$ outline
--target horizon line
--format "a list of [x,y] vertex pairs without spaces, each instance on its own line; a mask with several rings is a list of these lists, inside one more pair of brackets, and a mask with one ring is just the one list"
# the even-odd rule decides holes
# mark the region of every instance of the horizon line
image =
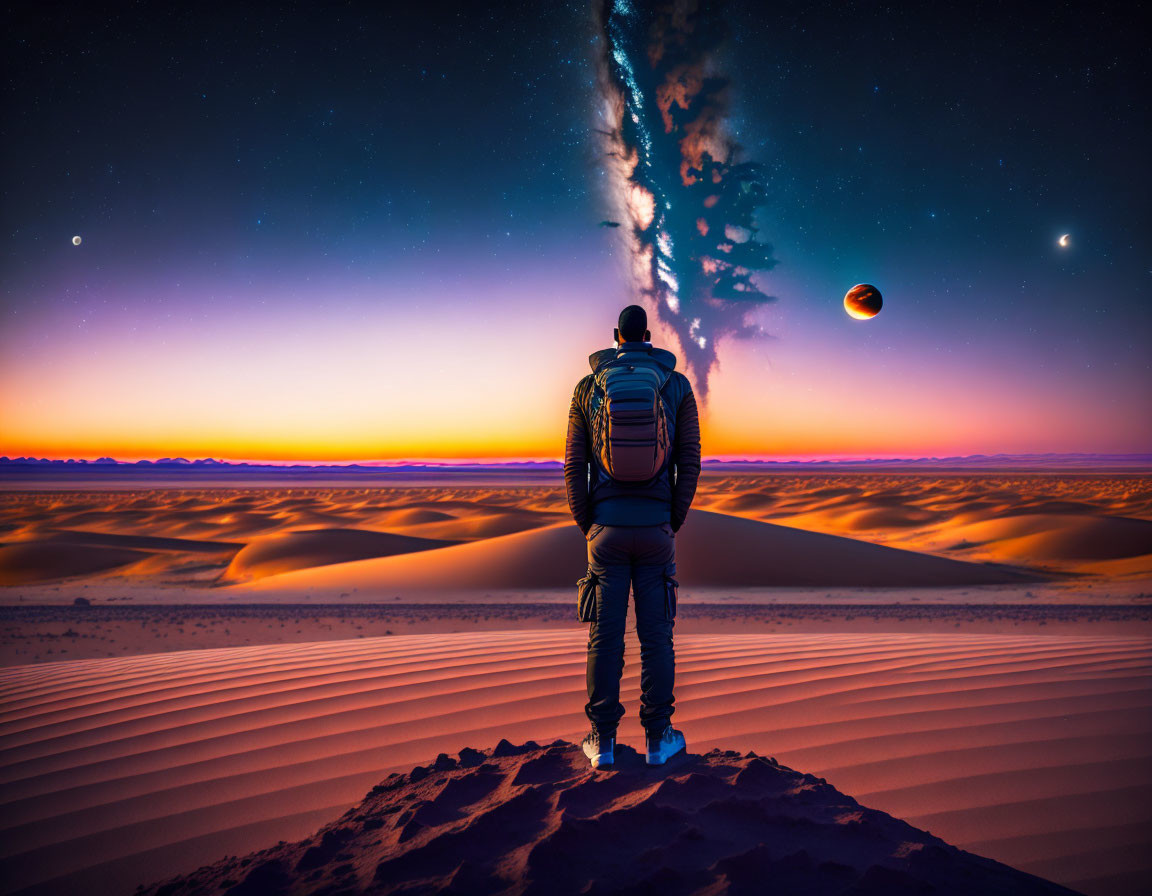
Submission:
[[[491,457],[457,458],[434,457],[389,459],[319,460],[294,459],[290,460],[220,458],[208,457],[191,459],[179,456],[121,459],[104,456],[92,458],[17,456],[2,455],[0,464],[24,466],[38,464],[81,466],[211,466],[343,468],[351,467],[377,469],[416,467],[539,466],[564,464],[560,457]],[[1152,463],[1152,453],[1050,452],[1026,453],[999,452],[966,454],[902,456],[882,455],[773,455],[767,454],[713,455],[702,458],[702,464],[785,464],[789,465],[818,464],[912,463],[1006,459],[1019,460],[1056,460],[1140,461]]]

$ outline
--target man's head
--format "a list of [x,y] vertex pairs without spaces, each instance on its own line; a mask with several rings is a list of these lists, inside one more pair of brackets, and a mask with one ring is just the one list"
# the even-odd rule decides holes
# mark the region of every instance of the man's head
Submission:
[[618,320],[618,325],[614,332],[614,339],[617,343],[630,342],[647,342],[651,341],[651,335],[647,328],[647,317],[644,308],[638,305],[630,305],[623,309]]

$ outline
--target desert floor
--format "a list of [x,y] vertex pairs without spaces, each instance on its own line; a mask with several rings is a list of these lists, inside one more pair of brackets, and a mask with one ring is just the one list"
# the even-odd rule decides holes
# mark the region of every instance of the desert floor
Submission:
[[[584,569],[582,537],[567,519],[562,488],[511,483],[484,487],[343,487],[12,491],[0,493],[0,885],[6,892],[114,892],[313,831],[348,808],[386,774],[465,747],[582,737],[583,632],[575,623],[573,585]],[[1147,891],[1152,863],[1152,477],[1115,474],[804,474],[705,476],[695,512],[678,536],[678,714],[692,749],[752,750],[828,780],[844,792],[961,846],[1094,895]],[[639,674],[636,644],[630,642],[625,673],[626,704],[635,712]],[[621,737],[639,743],[639,729],[630,715]]]

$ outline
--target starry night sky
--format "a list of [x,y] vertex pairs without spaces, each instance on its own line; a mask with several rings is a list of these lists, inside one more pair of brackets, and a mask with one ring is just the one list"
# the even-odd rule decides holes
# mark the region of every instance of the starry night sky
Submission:
[[[616,311],[632,299],[620,233],[604,227],[611,187],[598,141],[597,28],[588,4],[423,4],[26,6],[11,13],[4,39],[2,330],[0,334],[0,451],[9,455],[142,457],[166,455],[328,460],[400,457],[558,456],[568,396],[591,351],[608,344]],[[728,4],[729,39],[714,62],[732,81],[729,130],[747,158],[766,165],[769,198],[758,221],[780,264],[757,280],[777,300],[754,314],[767,336],[724,342],[705,418],[705,454],[801,456],[1148,450],[1152,443],[1149,67],[1132,6],[983,4],[898,9],[868,4]],[[866,280],[883,290],[886,307],[874,321],[850,321],[840,302],[847,288]]]

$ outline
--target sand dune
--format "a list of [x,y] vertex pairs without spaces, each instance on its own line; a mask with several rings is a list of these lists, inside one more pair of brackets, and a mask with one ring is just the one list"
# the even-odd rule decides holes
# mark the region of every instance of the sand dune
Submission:
[[131,564],[148,556],[146,552],[119,547],[52,541],[38,542],[18,542],[0,546],[0,585],[12,586],[97,573]]
[[[969,559],[1029,565],[1093,575],[1127,575],[1152,572],[1152,543],[1149,520],[1152,515],[1152,481],[1149,477],[1075,476],[870,475],[840,475],[820,476],[727,477],[709,485],[701,496],[701,506],[826,533],[850,535],[889,545]],[[1035,540],[1007,537],[1009,531],[1021,532],[1037,525],[1050,535]],[[1131,561],[1111,568],[1095,565],[1106,558]]]
[[[211,650],[0,669],[0,819],[0,878],[7,890],[52,893],[129,891],[134,885],[309,833],[346,810],[389,770],[403,771],[439,752],[493,745],[497,739],[576,740],[582,735],[583,629],[417,636]],[[1137,637],[958,635],[691,635],[678,638],[678,722],[697,751],[719,746],[769,755],[830,780],[837,788],[967,849],[1096,895],[1130,891],[1151,872],[1152,642]],[[637,656],[630,645],[623,686],[630,713],[621,740],[636,743]]]
[[233,558],[221,577],[221,582],[235,582],[261,578],[295,570],[368,558],[422,551],[449,546],[451,542],[363,530],[337,528],[294,531],[258,538],[245,545]]
[[[677,536],[677,566],[682,580],[695,586],[764,586],[849,585],[889,587],[995,584],[1029,581],[1028,575],[1010,569],[967,563],[699,510]],[[430,552],[349,563],[323,569],[300,571],[242,587],[292,590],[345,589],[392,591],[398,588],[425,590],[500,590],[570,587],[583,573],[587,563],[580,531],[570,524],[561,524]]]
[[[160,488],[99,491],[0,492],[0,528],[4,546],[19,542],[24,547],[0,554],[0,566],[22,571],[2,581],[20,585],[56,579],[52,549],[28,546],[59,539],[59,530],[71,530],[73,543],[86,545],[63,571],[64,576],[88,575],[149,583],[204,585],[224,572],[233,557],[226,551],[192,557],[186,544],[161,545],[162,539],[235,545],[234,550],[303,529],[347,529],[446,541],[481,541],[567,522],[566,501],[558,474],[555,484],[451,485]],[[700,483],[696,508],[973,563],[999,563],[1102,578],[1140,579],[1152,576],[1152,476],[1131,474],[884,473],[705,474]],[[148,550],[154,555],[141,564],[115,550]],[[110,541],[116,538],[151,538],[147,548]],[[731,574],[734,588],[747,579]]]
[[686,896],[722,893],[897,894],[1046,894],[1072,896],[1072,891],[958,849],[899,820],[863,806],[819,778],[789,769],[771,758],[728,751],[678,755],[661,769],[648,769],[634,749],[620,747],[613,770],[591,771],[578,746],[560,740],[547,747],[501,741],[492,751],[461,750],[458,759],[443,753],[434,762],[381,782],[357,806],[298,844],[281,844],[243,858],[227,857],[208,868],[147,887],[143,896],[180,893],[190,896],[214,896],[221,892],[371,892],[385,894],[672,892]]
[[138,572],[162,572],[189,561],[199,563],[216,558],[225,559],[241,548],[240,544],[153,536],[116,534],[70,530],[47,530],[36,537],[10,541],[0,547],[0,585],[16,585],[92,575],[131,566]]
[[1052,563],[1087,560],[1098,561],[1121,559],[1152,554],[1152,521],[1120,517],[1046,513],[1042,514],[1023,514],[961,526],[949,531],[947,536],[960,544],[982,548],[984,553],[1005,558],[1024,558]]
[[528,530],[557,523],[556,515],[546,515],[514,509],[509,510],[487,511],[477,509],[470,513],[463,513],[459,516],[437,521],[405,525],[402,530],[408,534],[422,537],[454,541],[480,540]]
[[242,545],[235,543],[186,539],[160,536],[128,535],[100,532],[91,532],[79,530],[61,530],[45,533],[37,539],[41,542],[64,544],[81,544],[108,547],[123,548],[142,551],[216,554],[238,550]]
[[410,506],[378,514],[377,522],[386,527],[396,527],[401,528],[428,523],[449,521],[456,518],[451,514],[428,506]]

